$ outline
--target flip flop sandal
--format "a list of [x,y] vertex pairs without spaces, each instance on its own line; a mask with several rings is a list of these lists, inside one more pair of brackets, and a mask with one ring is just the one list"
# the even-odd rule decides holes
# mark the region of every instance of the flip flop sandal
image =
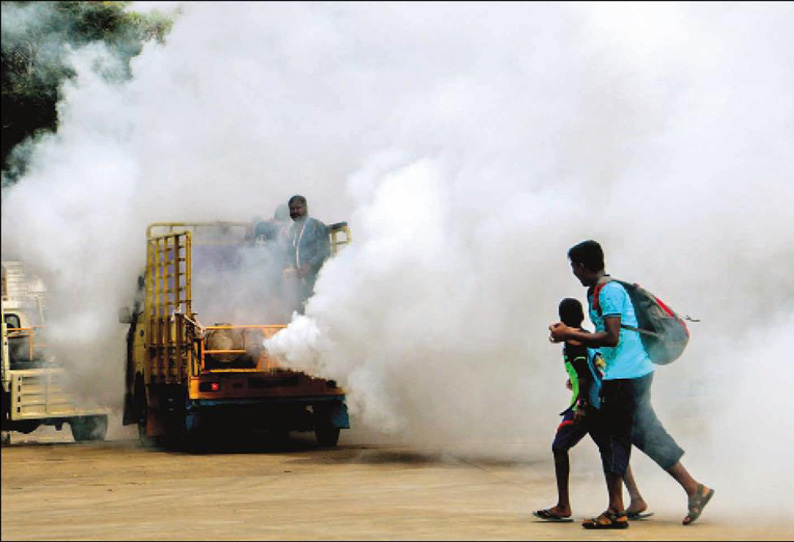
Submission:
[[598,517],[585,520],[582,524],[583,527],[587,529],[624,529],[629,527],[628,519],[626,514],[617,514],[610,511],[605,511]]
[[629,521],[633,521],[646,519],[654,515],[654,513],[653,512],[649,512],[629,513],[627,511],[627,517]]
[[696,494],[689,498],[688,503],[688,514],[682,522],[685,525],[690,525],[698,519],[705,507],[715,493],[715,489],[709,489],[708,493],[703,494],[704,486],[699,483]]
[[558,522],[562,523],[573,522],[573,519],[569,517],[565,517],[561,516],[554,512],[550,509],[545,509],[541,510],[533,511],[533,516],[539,519],[550,522]]

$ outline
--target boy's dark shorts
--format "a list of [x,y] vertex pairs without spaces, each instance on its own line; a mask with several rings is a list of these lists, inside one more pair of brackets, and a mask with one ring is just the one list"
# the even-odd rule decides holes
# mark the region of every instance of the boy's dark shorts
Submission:
[[635,402],[634,393],[634,380],[630,379],[603,380],[601,392],[601,404],[600,415],[597,420],[592,426],[591,436],[598,446],[602,462],[604,472],[623,476],[629,464],[631,445],[633,415]]
[[569,407],[562,413],[563,418],[558,427],[552,446],[553,453],[566,453],[572,448],[585,436],[590,432],[590,424],[589,422],[592,417],[593,412],[589,412],[579,424],[574,423],[574,414],[573,409]]

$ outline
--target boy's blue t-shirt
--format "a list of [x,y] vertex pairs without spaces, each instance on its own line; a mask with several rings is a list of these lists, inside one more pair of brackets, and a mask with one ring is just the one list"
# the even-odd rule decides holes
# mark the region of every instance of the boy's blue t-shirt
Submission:
[[[619,341],[617,347],[599,347],[606,365],[604,380],[639,378],[653,372],[655,368],[642,343],[638,332],[621,328]],[[604,285],[600,292],[599,299],[602,317],[593,308],[592,294],[588,293],[589,313],[596,330],[605,332],[604,317],[613,316],[620,316],[622,325],[638,326],[634,308],[630,298],[624,287],[619,283],[612,281]]]

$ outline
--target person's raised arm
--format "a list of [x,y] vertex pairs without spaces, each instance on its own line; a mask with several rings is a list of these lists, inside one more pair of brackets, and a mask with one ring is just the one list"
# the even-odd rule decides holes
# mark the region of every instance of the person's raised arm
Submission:
[[588,347],[616,347],[619,341],[621,319],[620,315],[604,316],[605,330],[592,333],[585,332],[571,327],[559,322],[549,326],[550,334],[549,341],[557,343],[567,340],[575,340]]

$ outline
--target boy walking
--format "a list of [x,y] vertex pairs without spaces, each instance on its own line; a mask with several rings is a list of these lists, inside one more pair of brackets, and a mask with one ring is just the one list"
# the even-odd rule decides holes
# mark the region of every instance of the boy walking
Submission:
[[[572,272],[588,290],[589,315],[597,330],[593,333],[585,333],[561,322],[550,325],[550,342],[574,340],[592,348],[600,348],[607,364],[602,386],[602,409],[600,418],[605,422],[596,425],[591,433],[599,448],[609,496],[608,509],[599,516],[583,521],[583,527],[593,529],[623,528],[628,519],[623,506],[622,481],[626,474],[632,443],[665,470],[682,486],[688,497],[688,512],[683,521],[684,526],[696,521],[714,494],[714,490],[696,481],[679,461],[684,452],[666,431],[656,416],[650,402],[650,392],[654,368],[637,332],[621,326],[638,326],[635,310],[628,294],[623,286],[610,280],[605,272],[604,255],[601,247],[596,241],[588,240],[574,246],[568,252]],[[597,304],[594,299],[595,286],[599,286]]]
[[[570,517],[572,513],[569,496],[569,475],[570,471],[569,452],[583,437],[589,433],[598,416],[600,407],[600,395],[603,361],[598,351],[586,347],[578,341],[572,339],[565,341],[563,348],[563,359],[569,378],[565,385],[572,390],[572,397],[568,408],[561,413],[563,419],[558,428],[552,445],[558,494],[558,504],[551,508],[534,511],[533,516],[546,521],[567,522],[573,521]],[[572,298],[566,298],[560,302],[558,310],[561,321],[572,328],[587,333],[581,326],[584,318],[581,302]],[[631,520],[652,515],[642,513],[648,508],[637,487],[630,468],[627,468],[624,481],[631,499],[630,508],[626,511]]]

